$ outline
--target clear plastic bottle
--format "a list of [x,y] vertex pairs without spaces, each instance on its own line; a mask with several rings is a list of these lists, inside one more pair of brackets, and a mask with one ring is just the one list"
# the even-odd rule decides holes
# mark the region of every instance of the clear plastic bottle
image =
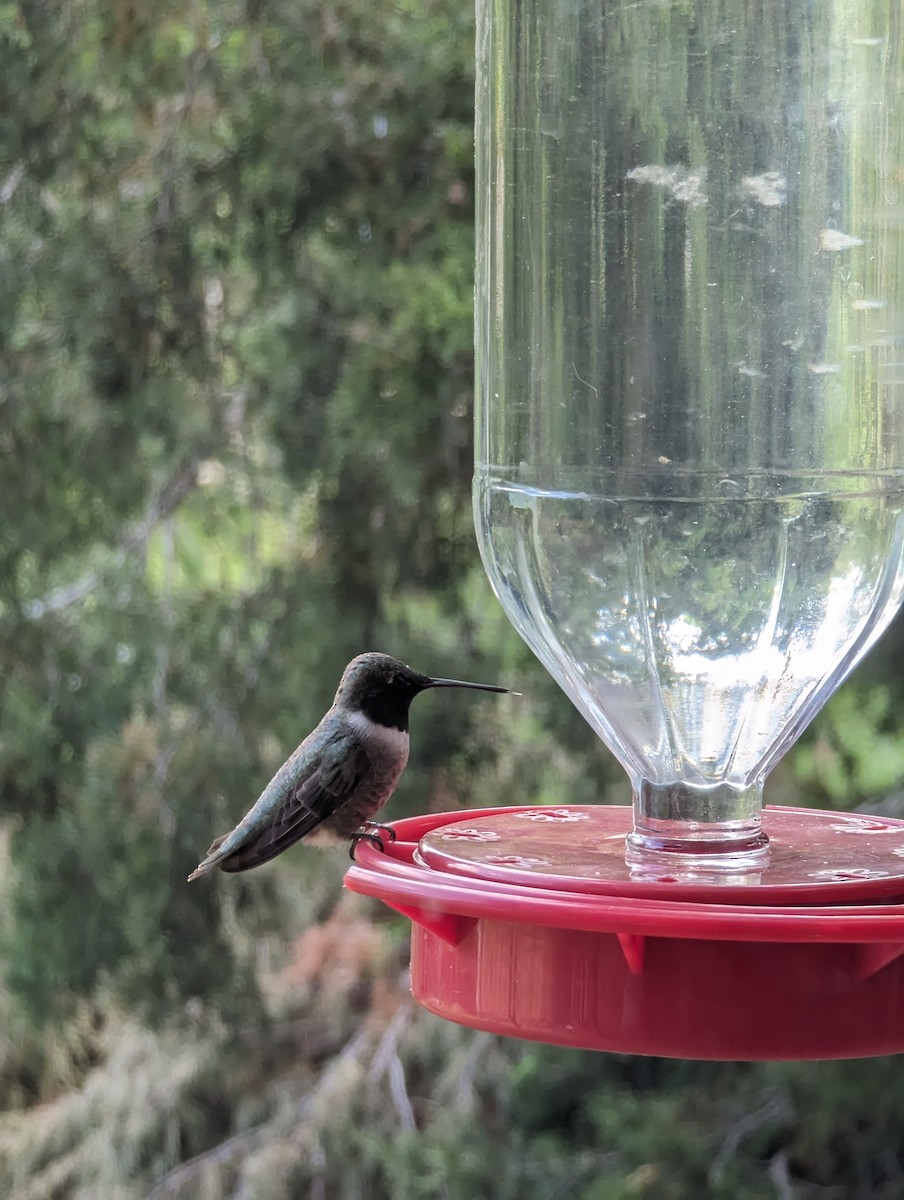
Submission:
[[495,589],[515,626],[629,772],[636,814],[628,855],[641,866],[667,852],[703,855],[709,867],[732,869],[764,855],[760,816],[764,777],[894,616],[904,591],[904,12],[896,0],[693,0],[666,4],[628,0],[535,0],[493,6],[478,0],[478,186],[476,519],[482,554]]

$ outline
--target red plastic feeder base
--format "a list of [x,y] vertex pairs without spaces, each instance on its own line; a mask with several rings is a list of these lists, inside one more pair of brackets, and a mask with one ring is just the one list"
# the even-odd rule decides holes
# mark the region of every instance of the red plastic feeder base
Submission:
[[413,921],[411,968],[413,995],[439,1016],[495,1033],[590,1049],[696,1059],[772,1060],[854,1057],[904,1052],[904,821],[793,809],[764,809],[764,828],[770,839],[770,865],[747,884],[632,878],[624,864],[624,838],[632,823],[629,807],[499,808],[399,820],[384,853],[363,842],[345,881],[350,890],[378,897]]

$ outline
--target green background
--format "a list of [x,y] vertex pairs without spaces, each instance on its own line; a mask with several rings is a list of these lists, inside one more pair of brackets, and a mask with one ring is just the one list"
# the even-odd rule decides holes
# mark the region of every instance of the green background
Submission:
[[[473,20],[467,4],[445,0],[265,0],[152,3],[50,0],[0,4],[0,1148],[0,1194],[22,1200],[499,1198],[872,1198],[904,1195],[900,1064],[703,1065],[562,1051],[471,1033],[413,1009],[406,990],[407,926],[378,905],[341,892],[345,856],[298,847],[257,874],[184,883],[212,836],[230,827],[329,703],[344,662],[363,649],[384,649],[429,673],[507,683],[524,696],[428,695],[413,706],[411,761],[389,815],[494,803],[628,801],[623,775],[507,625],[478,563],[470,513],[473,232]],[[904,773],[899,731],[901,634],[894,630],[770,781],[770,799],[850,807],[894,799]]]

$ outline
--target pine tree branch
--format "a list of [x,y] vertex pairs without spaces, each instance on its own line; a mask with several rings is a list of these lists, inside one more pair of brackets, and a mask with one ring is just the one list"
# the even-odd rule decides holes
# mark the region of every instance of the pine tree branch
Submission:
[[406,1132],[415,1132],[417,1127],[413,1108],[408,1094],[404,1068],[398,1050],[399,1043],[410,1022],[413,1003],[409,1000],[400,1005],[389,1024],[373,1056],[369,1077],[369,1083],[375,1084],[385,1075],[388,1080],[390,1096],[401,1126]]
[[789,1119],[793,1112],[790,1100],[783,1091],[775,1090],[758,1109],[745,1114],[730,1126],[726,1132],[721,1146],[712,1163],[708,1172],[708,1179],[711,1184],[716,1185],[720,1183],[729,1164],[735,1156],[744,1140],[764,1126]]
[[781,1151],[772,1158],[769,1163],[768,1174],[775,1187],[778,1200],[794,1200],[794,1189],[789,1168],[787,1151]]
[[[114,554],[114,566],[131,556],[145,551],[149,540],[159,523],[171,515],[198,485],[198,468],[202,459],[198,458],[179,469],[153,496],[140,519],[125,526],[118,540]],[[63,611],[84,601],[105,579],[113,566],[109,564],[87,572],[74,582],[53,590],[42,599],[30,602],[26,608],[26,614],[30,620],[40,620],[49,614]]]
[[[376,1039],[376,1032],[370,1023],[365,1023],[349,1040],[298,1106],[297,1117],[299,1126],[309,1126],[321,1114],[329,1118],[335,1093],[342,1087],[350,1069],[357,1075],[363,1071],[363,1062]],[[195,1179],[208,1164],[225,1165],[248,1153],[273,1134],[270,1122],[265,1122],[231,1137],[173,1169],[159,1180],[147,1195],[146,1200],[158,1200],[178,1194],[179,1190]]]

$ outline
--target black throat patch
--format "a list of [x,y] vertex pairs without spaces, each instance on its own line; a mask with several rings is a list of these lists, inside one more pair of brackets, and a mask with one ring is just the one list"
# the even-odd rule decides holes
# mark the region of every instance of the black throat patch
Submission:
[[409,727],[409,709],[411,702],[420,689],[397,684],[393,686],[377,686],[367,691],[360,699],[358,707],[363,714],[376,724],[403,732],[407,732]]

